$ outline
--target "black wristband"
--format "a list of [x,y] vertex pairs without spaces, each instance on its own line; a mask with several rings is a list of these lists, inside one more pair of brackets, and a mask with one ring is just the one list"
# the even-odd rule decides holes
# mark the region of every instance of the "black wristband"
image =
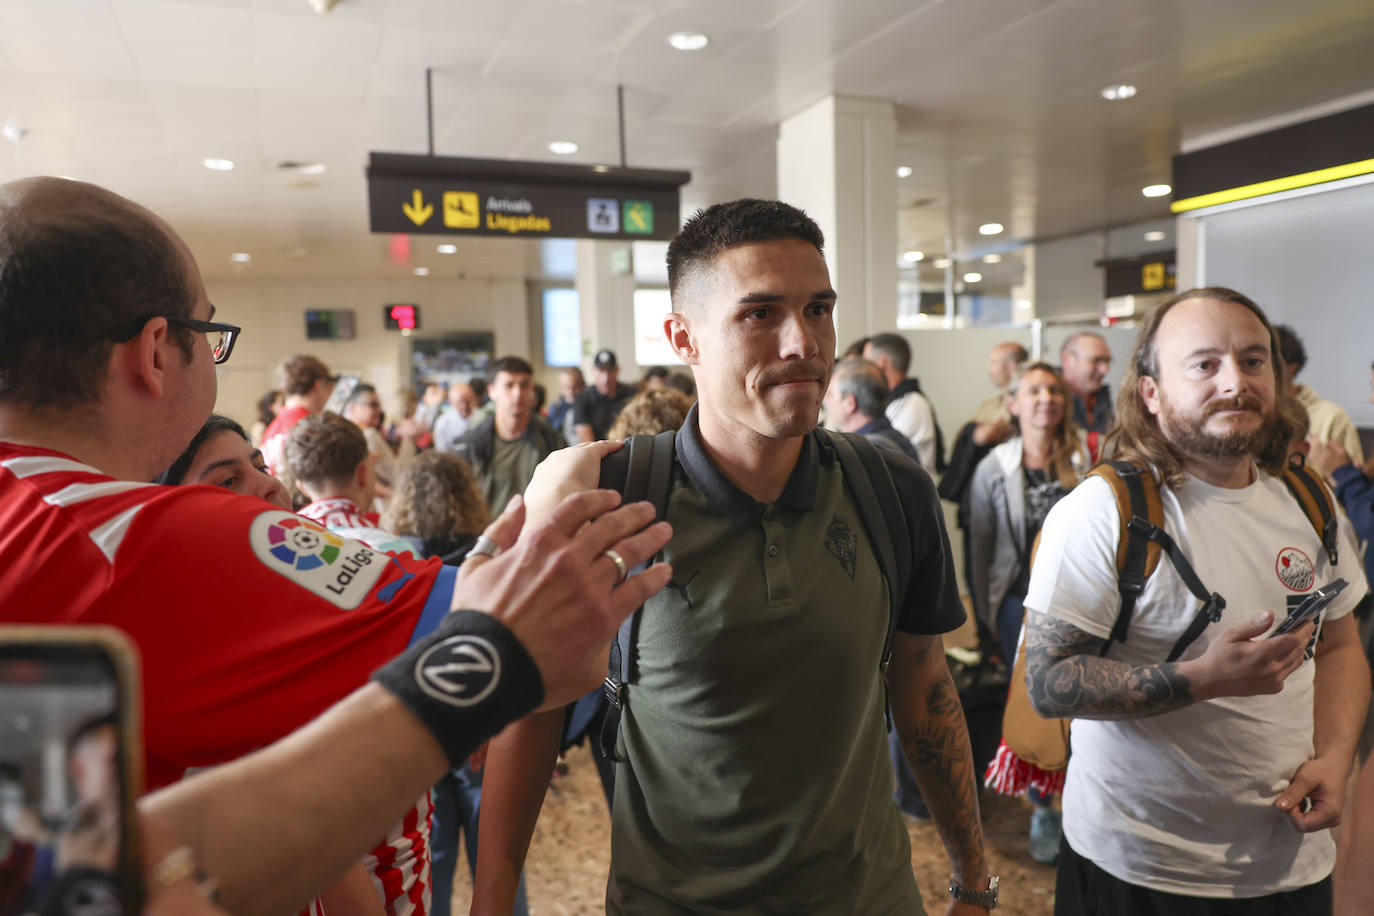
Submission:
[[433,734],[454,767],[461,766],[476,748],[507,725],[534,710],[544,698],[544,686],[537,665],[514,634],[488,614],[460,609],[447,615],[434,632],[373,673],[372,679],[398,697]]

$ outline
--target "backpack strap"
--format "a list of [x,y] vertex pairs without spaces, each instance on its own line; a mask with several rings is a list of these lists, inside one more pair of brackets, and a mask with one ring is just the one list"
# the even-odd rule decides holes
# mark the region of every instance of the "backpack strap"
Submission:
[[[674,468],[675,430],[669,429],[654,435],[642,434],[631,437],[625,446],[603,459],[598,487],[620,491],[624,503],[644,500],[654,505],[656,522],[664,518],[671,489]],[[632,664],[639,627],[641,606],[623,622],[610,647],[607,673],[600,691],[607,706],[598,742],[603,756],[611,760],[619,760],[615,755],[616,736],[632,673]],[[636,566],[631,575],[643,571],[647,563]]]
[[[1158,565],[1162,549],[1159,543],[1148,538],[1149,531],[1162,529],[1163,511],[1157,483],[1152,474],[1126,462],[1118,461],[1105,461],[1096,466],[1088,475],[1100,477],[1108,483],[1116,499],[1121,528],[1117,557],[1118,583],[1121,605],[1110,635],[1099,654],[1105,655],[1113,642],[1126,640],[1131,616],[1136,602],[1143,590],[1145,582]],[[1138,518],[1141,524],[1132,524]]]
[[1166,554],[1190,592],[1202,603],[1198,612],[1172,648],[1167,661],[1175,661],[1201,634],[1209,624],[1219,620],[1226,605],[1224,598],[1217,593],[1208,591],[1175,541],[1164,530],[1163,508],[1158,483],[1148,470],[1120,461],[1105,461],[1093,469],[1088,476],[1097,476],[1107,481],[1115,494],[1122,531],[1117,555],[1118,583],[1121,605],[1115,624],[1099,655],[1105,656],[1114,642],[1126,640],[1132,612],[1148,578],[1157,567],[1162,553]]
[[1291,455],[1283,474],[1284,483],[1297,501],[1317,534],[1332,566],[1337,564],[1338,523],[1330,495],[1318,476],[1306,467],[1304,458],[1299,452]]

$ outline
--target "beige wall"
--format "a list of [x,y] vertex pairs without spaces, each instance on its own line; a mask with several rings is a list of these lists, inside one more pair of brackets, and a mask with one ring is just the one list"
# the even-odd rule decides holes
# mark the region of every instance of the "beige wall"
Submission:
[[[406,383],[409,346],[399,332],[382,330],[382,306],[387,303],[414,302],[421,306],[421,336],[447,331],[494,331],[497,353],[538,353],[531,337],[528,302],[524,277],[467,280],[424,278],[373,280],[207,280],[207,290],[221,320],[240,325],[244,330],[229,363],[219,368],[219,395],[215,409],[249,426],[255,417],[254,403],[261,394],[274,386],[274,367],[294,353],[314,353],[338,373],[357,373],[378,387],[388,414],[396,414],[398,390]],[[304,314],[307,309],[353,309],[356,313],[357,338],[349,341],[306,340]]]

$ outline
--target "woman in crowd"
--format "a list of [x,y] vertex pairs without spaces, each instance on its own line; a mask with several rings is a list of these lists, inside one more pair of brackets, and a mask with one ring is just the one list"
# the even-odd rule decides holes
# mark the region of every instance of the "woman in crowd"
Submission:
[[636,434],[644,433],[653,434],[670,428],[677,429],[681,427],[691,406],[691,400],[679,391],[668,388],[642,390],[625,404],[606,437],[612,441],[622,440]]
[[255,447],[260,446],[265,432],[277,415],[284,408],[285,396],[282,391],[274,389],[265,393],[257,402],[257,418],[250,428],[250,441]]
[[[1051,507],[1069,491],[1088,468],[1088,454],[1071,419],[1067,388],[1060,374],[1049,364],[1035,363],[1026,366],[1014,379],[1008,393],[1008,404],[1016,433],[979,462],[972,481],[969,512],[971,531],[970,589],[979,626],[995,634],[1001,654],[1009,667],[1015,658],[1024,614],[1023,600],[1028,586],[1032,546]],[[1051,864],[1057,856],[1060,834],[1057,812],[1050,807],[1048,798],[1031,789],[1030,798],[1037,806],[1031,821],[1031,855],[1039,861]]]
[[204,484],[219,486],[240,494],[255,496],[288,510],[292,508],[286,490],[278,479],[268,474],[261,451],[252,445],[248,436],[237,422],[221,415],[212,415],[194,437],[184,452],[154,482],[167,485]]

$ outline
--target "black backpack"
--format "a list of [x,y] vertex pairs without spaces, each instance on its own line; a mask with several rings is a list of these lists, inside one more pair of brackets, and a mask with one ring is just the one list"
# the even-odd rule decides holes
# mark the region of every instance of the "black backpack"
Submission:
[[[816,429],[821,444],[833,447],[888,586],[890,598],[888,627],[879,668],[880,676],[885,676],[890,659],[893,637],[902,601],[911,584],[911,535],[898,490],[879,447],[860,435]],[[603,459],[599,487],[620,491],[625,502],[645,500],[655,507],[655,521],[664,518],[676,471],[674,429],[655,434],[630,437],[625,446]],[[621,713],[628,700],[633,678],[633,663],[641,609],[633,613],[621,627],[611,647],[607,674],[601,693],[608,706],[599,741],[602,755],[613,760]],[[578,704],[591,700],[591,694]]]

